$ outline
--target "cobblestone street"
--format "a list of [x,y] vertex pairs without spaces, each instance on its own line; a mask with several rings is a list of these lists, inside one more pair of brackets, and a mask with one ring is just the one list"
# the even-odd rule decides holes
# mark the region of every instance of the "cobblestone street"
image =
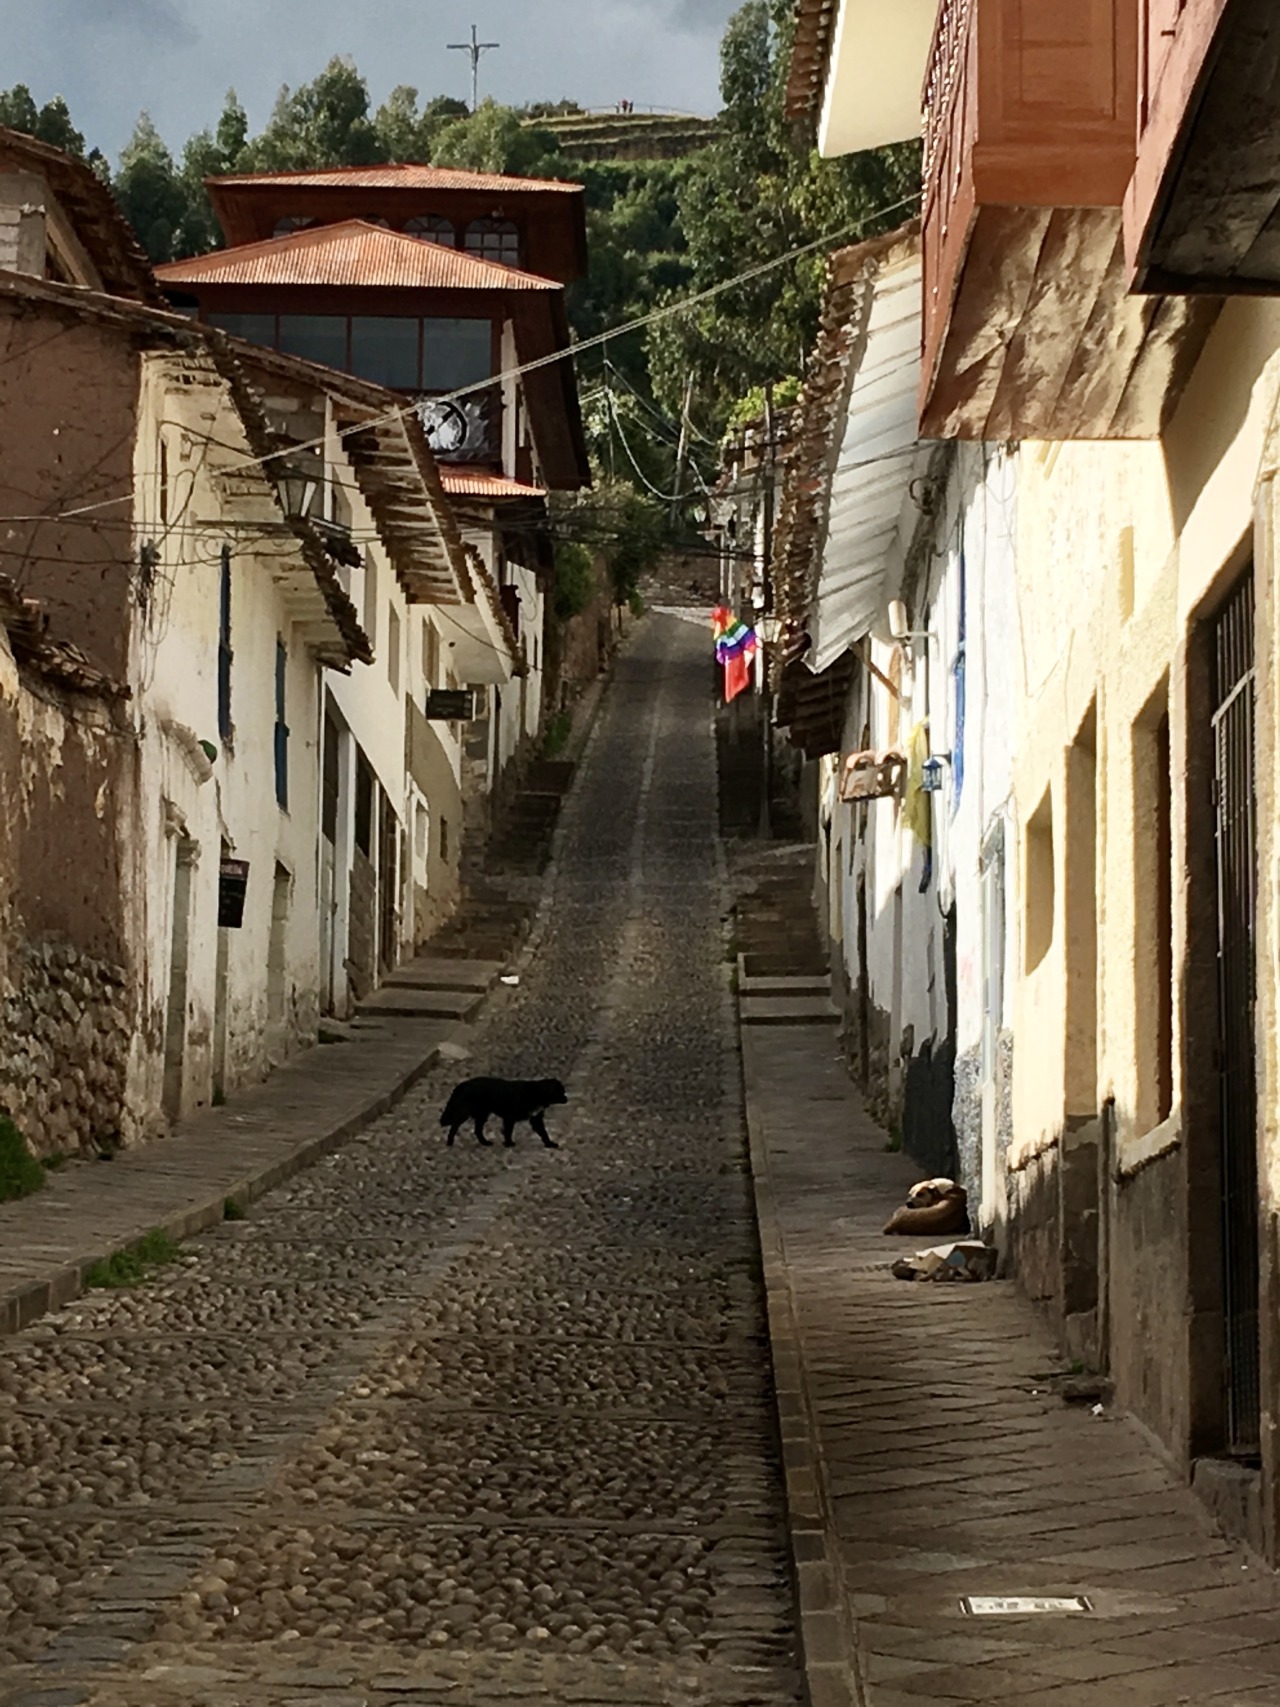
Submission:
[[[341,1707],[506,1701],[775,1704],[798,1701],[786,1543],[715,836],[716,793],[703,625],[656,616],[622,658],[567,806],[547,900],[519,987],[498,990],[474,1031],[471,1062],[435,1070],[396,1108],[338,1153],[184,1250],[179,1264],[137,1290],[93,1293],[0,1346],[0,1700],[15,1707]],[[452,1080],[476,1072],[564,1078],[571,1102],[548,1117],[556,1153],[520,1127],[514,1150],[445,1143],[436,1118]]]

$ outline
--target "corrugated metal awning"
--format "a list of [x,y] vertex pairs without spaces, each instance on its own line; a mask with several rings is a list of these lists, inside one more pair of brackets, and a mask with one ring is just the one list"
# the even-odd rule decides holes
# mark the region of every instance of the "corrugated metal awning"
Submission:
[[919,383],[922,280],[919,252],[885,266],[868,281],[862,334],[854,354],[842,422],[837,418],[838,448],[829,478],[829,500],[808,624],[813,646],[805,662],[820,673],[877,625],[899,578],[909,529],[903,526],[911,482],[924,465],[926,454],[917,437],[917,396]]

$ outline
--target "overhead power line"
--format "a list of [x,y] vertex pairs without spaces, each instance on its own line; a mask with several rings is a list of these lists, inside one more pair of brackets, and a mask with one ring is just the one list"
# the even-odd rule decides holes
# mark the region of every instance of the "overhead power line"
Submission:
[[[801,257],[861,235],[868,224],[907,209],[919,200],[919,190],[866,215],[861,222],[794,247],[782,254],[745,269],[729,278],[661,305],[636,318],[558,350],[430,399],[436,405],[453,402],[565,360],[575,360],[584,352],[684,312]],[[300,441],[259,457],[249,457],[222,470],[224,476],[244,472],[312,450],[322,450],[329,441],[324,435],[309,441]],[[2,517],[2,521],[27,523],[61,521],[98,512],[132,501],[133,488],[117,497],[53,513]],[[339,439],[376,429],[417,414],[418,405],[410,403],[340,429]]]

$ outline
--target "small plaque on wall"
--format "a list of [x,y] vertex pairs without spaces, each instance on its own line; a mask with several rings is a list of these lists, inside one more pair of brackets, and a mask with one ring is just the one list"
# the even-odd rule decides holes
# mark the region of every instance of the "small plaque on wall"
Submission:
[[460,721],[469,722],[473,717],[473,695],[470,689],[432,690],[427,693],[425,704],[425,717],[429,720]]
[[249,867],[249,861],[224,859],[220,862],[218,926],[238,929],[242,926]]

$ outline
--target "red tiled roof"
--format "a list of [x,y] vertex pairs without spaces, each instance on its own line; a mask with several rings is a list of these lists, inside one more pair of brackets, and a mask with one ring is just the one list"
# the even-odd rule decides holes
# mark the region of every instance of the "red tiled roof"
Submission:
[[821,105],[828,73],[838,6],[835,0],[795,0],[793,39],[784,98],[784,114],[789,119],[816,117]]
[[583,185],[554,179],[525,178],[413,163],[391,163],[387,164],[266,173],[214,176],[205,182],[221,187],[287,186],[310,187],[340,186],[373,189],[399,188],[474,191],[488,193],[536,191],[579,193]]
[[546,490],[541,487],[525,484],[487,470],[461,465],[438,464],[441,483],[447,495],[458,497],[473,497],[495,499],[532,499],[546,497]]
[[348,220],[165,264],[156,269],[156,276],[165,285],[291,285],[553,292],[563,288],[553,281],[361,220]]

